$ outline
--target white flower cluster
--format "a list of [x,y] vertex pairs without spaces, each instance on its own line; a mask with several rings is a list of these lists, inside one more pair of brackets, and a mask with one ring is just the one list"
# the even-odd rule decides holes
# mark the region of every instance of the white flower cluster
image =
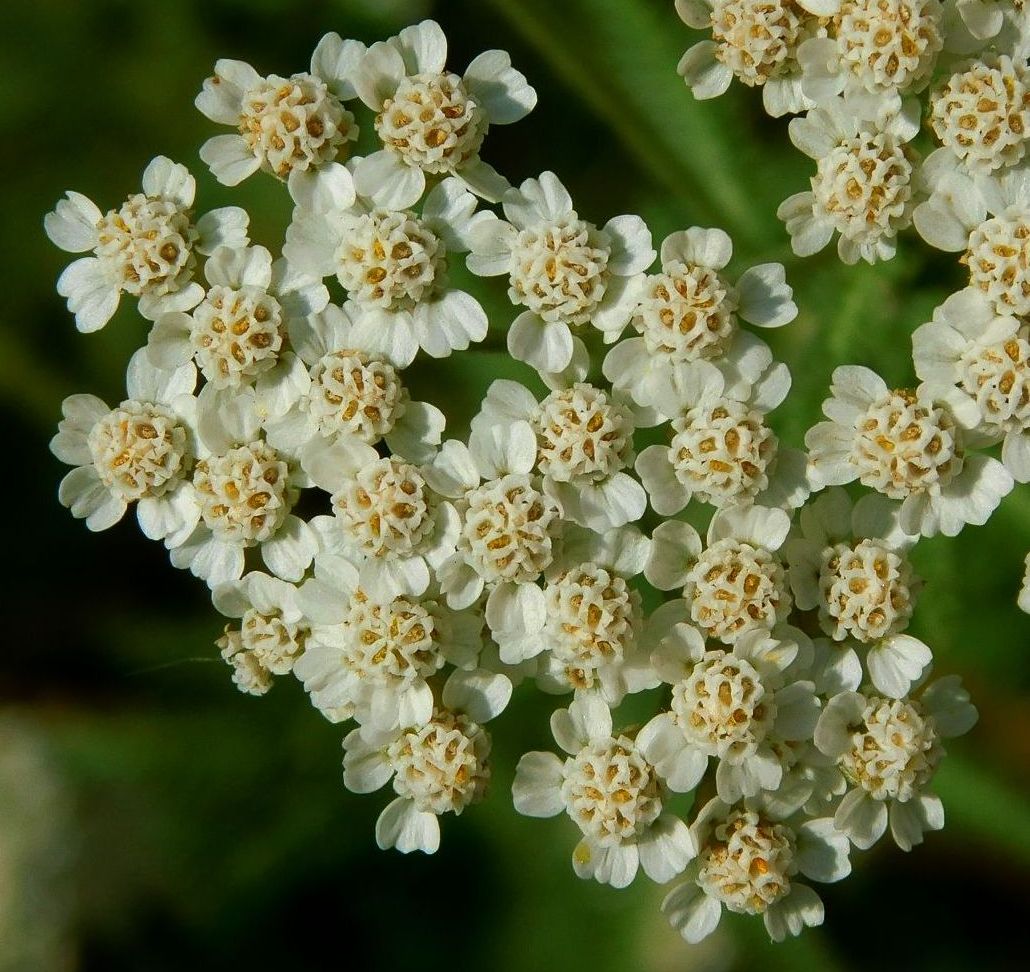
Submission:
[[[691,943],[713,931],[723,909],[760,916],[776,941],[822,921],[823,904],[808,884],[846,877],[850,847],[869,848],[887,829],[905,851],[944,823],[931,783],[947,738],[969,730],[977,715],[956,678],[930,681],[931,649],[906,631],[922,586],[908,559],[916,539],[984,522],[1016,479],[1030,481],[1030,188],[1015,132],[1026,103],[962,122],[969,83],[1011,92],[1018,54],[1002,52],[935,90],[934,129],[956,161],[934,162],[935,193],[915,207],[918,164],[908,147],[919,121],[896,95],[928,86],[946,39],[938,0],[760,2],[679,0],[683,19],[714,31],[680,66],[700,96],[719,93],[733,76],[764,89],[771,112],[809,110],[791,132],[820,167],[811,192],[788,202],[796,249],[812,253],[839,231],[844,259],[888,257],[897,231],[911,221],[965,250],[973,281],[915,335],[916,390],[892,390],[867,368],[841,368],[805,453],[780,442],[769,415],[790,392],[790,371],[750,329],[786,326],[798,312],[780,263],[735,270],[731,240],[721,229],[690,227],[663,240],[657,268],[650,230],[637,215],[616,216],[601,226],[580,217],[559,177],[547,171],[514,187],[479,157],[491,124],[515,123],[533,108],[537,95],[502,50],[480,54],[461,76],[447,70],[447,40],[431,20],[370,47],[329,34],[318,43],[308,73],[264,77],[242,62],[220,60],[196,101],[204,115],[237,131],[210,139],[200,156],[228,186],[260,171],[283,182],[295,206],[279,257],[249,241],[242,209],[193,216],[194,180],[184,167],[158,157],[145,170],[142,192],[107,214],[73,192],[45,220],[56,245],[89,255],[68,267],[58,285],[82,331],[103,327],[126,291],[153,327],[127,368],[127,399],[113,409],[92,395],[71,396],[51,449],[74,468],[61,483],[60,500],[93,531],[112,527],[134,502],[141,530],[210,587],[215,607],[231,621],[216,643],[241,691],[260,696],[291,672],[329,722],[354,722],[344,739],[344,785],[358,793],[394,787],[375,829],[379,847],[435,852],[441,815],[482,801],[490,780],[491,723],[521,683],[572,699],[550,719],[558,754],[525,753],[511,785],[515,809],[530,816],[569,815],[580,834],[571,859],[576,875],[624,888],[640,870],[660,884],[680,876],[663,909]],[[445,414],[408,394],[403,373],[416,357],[466,352],[488,335],[487,315],[472,296],[451,286],[447,270],[462,256],[473,275],[505,277],[517,318],[498,323],[531,385],[495,380],[464,438],[444,438]],[[642,726],[620,725],[617,708],[629,694],[652,693],[656,715]],[[349,159],[362,102],[380,150]],[[716,794],[687,821],[673,796],[702,788]],[[688,507],[711,514],[705,537],[677,516]],[[643,584],[670,597],[645,618]],[[963,4],[972,25],[985,33],[997,18]],[[998,167],[980,161],[990,137],[1004,157]],[[854,503],[842,485],[857,480],[874,490]],[[974,450],[1003,440],[1002,461]]]

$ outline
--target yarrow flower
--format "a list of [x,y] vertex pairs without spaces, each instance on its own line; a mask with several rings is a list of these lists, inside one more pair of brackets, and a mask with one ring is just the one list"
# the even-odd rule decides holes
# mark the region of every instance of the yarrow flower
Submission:
[[823,31],[821,18],[836,12],[841,0],[683,0],[676,0],[676,11],[688,26],[698,29],[711,29],[712,39],[697,43],[685,53],[678,66],[678,71],[698,100],[716,97],[727,91],[734,76],[748,87],[762,87],[764,109],[773,117],[805,110],[812,105],[801,89],[801,67],[798,60],[799,48],[805,40]]
[[366,49],[362,43],[326,33],[315,49],[309,71],[286,78],[277,75],[261,76],[248,63],[223,58],[216,63],[214,76],[207,78],[194,104],[209,120],[237,128],[237,134],[215,136],[207,141],[199,153],[220,183],[235,186],[260,169],[284,181],[294,171],[304,171],[346,156],[348,145],[359,137],[354,117],[342,104],[357,97],[352,81],[353,74]]
[[836,831],[831,819],[821,818],[794,825],[767,812],[760,802],[729,806],[717,797],[703,807],[691,829],[698,851],[697,859],[686,872],[687,882],[674,888],[663,901],[662,909],[675,929],[691,944],[700,942],[714,931],[720,920],[723,908],[734,913],[760,915],[771,938],[776,942],[823,922],[824,907],[815,890],[797,880],[798,875],[825,883],[841,880],[851,872],[847,839]]
[[238,206],[213,210],[194,221],[195,180],[186,167],[159,156],[150,162],[142,176],[142,192],[130,196],[120,208],[103,213],[88,197],[70,190],[43,222],[48,236],[60,249],[73,253],[92,251],[92,256],[80,258],[68,266],[57,281],[58,294],[66,298],[80,332],[101,330],[116,312],[123,292],[139,298],[139,312],[152,321],[163,313],[190,309],[203,298],[203,287],[194,281],[196,254],[209,255],[220,245],[245,246],[249,217]]
[[882,495],[866,495],[853,506],[844,489],[835,487],[821,494],[801,512],[798,525],[784,547],[793,597],[799,610],[817,609],[820,628],[835,644],[829,650],[844,679],[856,686],[862,681],[862,655],[872,684],[888,697],[897,698],[907,693],[933,659],[930,649],[922,641],[903,633],[909,624],[922,583],[909,562],[908,553],[917,538],[902,532],[899,523],[900,508]]
[[733,284],[724,272],[732,256],[732,241],[723,230],[695,227],[669,235],[661,245],[661,273],[645,276],[632,323],[641,336],[621,341],[604,357],[603,372],[615,387],[626,392],[638,406],[656,411],[648,425],[660,422],[659,398],[669,395],[667,389],[684,383],[693,364],[708,360],[725,372],[731,385],[738,376],[753,383],[772,356],[760,341],[739,329],[738,318],[762,328],[776,328],[793,321],[798,312],[782,264],[770,263],[749,268]]
[[472,60],[462,77],[446,70],[447,40],[437,22],[429,20],[402,30],[396,37],[372,45],[358,63],[351,80],[360,99],[377,114],[374,126],[384,148],[361,162],[355,173],[361,194],[372,196],[422,196],[428,176],[453,175],[473,192],[490,201],[497,201],[508,187],[508,181],[480,158],[479,152],[490,125],[507,125],[523,119],[536,105],[536,92],[513,66],[506,51],[488,50]]
[[836,696],[827,703],[815,731],[815,742],[820,751],[836,759],[851,788],[835,810],[834,825],[860,849],[868,849],[883,835],[889,823],[894,842],[904,851],[921,842],[924,831],[941,829],[945,817],[940,799],[927,789],[945,752],[940,740],[965,734],[975,723],[978,715],[958,677],[952,676],[930,683],[913,698],[889,699],[851,691]]
[[983,524],[1013,486],[1012,476],[999,460],[968,450],[978,441],[969,431],[976,425],[977,415],[954,389],[935,389],[924,383],[915,389],[890,389],[878,375],[865,367],[845,366],[834,370],[831,397],[823,403],[823,412],[831,421],[817,424],[805,436],[810,453],[809,476],[815,488],[858,481],[901,503],[899,525],[908,534],[955,536],[967,524]]
[[837,248],[840,259],[846,264],[892,259],[896,250],[896,235],[910,224],[915,203],[913,182],[918,159],[908,144],[919,131],[918,104],[889,97],[868,95],[828,99],[803,117],[792,120],[789,129],[792,143],[817,163],[817,170],[811,181],[811,190],[791,196],[781,204],[776,215],[785,222],[795,254],[807,257],[823,249],[838,232]]
[[422,191],[401,196],[357,195],[350,169],[333,162],[314,174],[296,173],[288,184],[296,206],[283,250],[286,257],[300,270],[319,279],[335,275],[362,316],[362,334],[372,350],[388,354],[402,366],[409,365],[420,348],[433,357],[444,357],[483,339],[487,331],[486,314],[469,294],[449,287],[446,272],[448,252],[467,252],[472,229],[492,215],[476,212],[476,199],[454,178],[441,182],[425,198],[420,215],[412,211]]
[[621,888],[631,883],[640,867],[656,883],[664,883],[682,871],[698,851],[684,822],[663,810],[664,783],[630,736],[614,733],[610,708],[597,697],[583,697],[552,714],[551,727],[556,743],[568,756],[564,761],[552,753],[530,752],[520,758],[512,791],[516,811],[529,816],[548,817],[564,812],[577,824],[583,836],[573,852],[572,863],[577,876]]
[[510,699],[512,687],[506,676],[479,670],[467,672],[459,670],[452,673],[443,688],[440,704],[434,706],[431,719],[426,724],[405,726],[396,731],[383,731],[361,726],[344,738],[344,783],[353,793],[373,792],[392,780],[396,797],[381,813],[376,825],[376,841],[381,849],[395,847],[404,854],[417,850],[430,854],[438,850],[440,838],[439,815],[449,812],[459,815],[470,805],[482,801],[490,778],[490,736],[482,726],[502,712]]
[[509,189],[502,201],[506,220],[486,219],[472,231],[468,267],[475,274],[488,277],[508,275],[511,303],[528,308],[513,321],[508,333],[508,349],[512,356],[547,374],[566,369],[573,358],[573,329],[589,323],[600,331],[608,344],[618,339],[635,311],[643,271],[655,260],[650,231],[638,216],[626,215],[612,218],[601,229],[579,217],[567,189],[553,172],[543,172],[538,179],[528,179],[517,189]]

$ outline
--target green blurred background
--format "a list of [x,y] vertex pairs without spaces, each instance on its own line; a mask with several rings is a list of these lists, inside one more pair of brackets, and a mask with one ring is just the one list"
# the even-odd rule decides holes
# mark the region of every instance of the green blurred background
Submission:
[[[696,103],[674,73],[679,54],[697,37],[680,24],[669,0],[311,0],[183,0],[161,4],[106,0],[37,0],[0,11],[0,120],[3,133],[0,382],[11,465],[3,478],[6,500],[7,623],[0,663],[0,972],[87,970],[327,969],[676,970],[1023,969],[1029,912],[1030,812],[1028,808],[1030,621],[1014,605],[1029,536],[1030,488],[1012,494],[986,527],[918,544],[915,560],[927,583],[913,631],[933,645],[940,672],[964,675],[983,716],[975,731],[952,750],[938,777],[949,825],[908,856],[887,845],[858,858],[857,874],[825,890],[827,924],[792,944],[770,947],[759,922],[730,918],[702,947],[686,947],[657,913],[662,891],[642,879],[624,893],[578,881],[568,865],[575,832],[568,820],[533,821],[513,814],[508,789],[519,753],[550,745],[547,716],[556,701],[523,690],[500,724],[491,796],[459,819],[445,818],[442,850],[432,859],[377,851],[373,823],[387,796],[352,797],[340,782],[340,729],[323,721],[290,678],[260,701],[238,695],[211,643],[221,627],[201,585],[168,566],[163,549],[140,538],[132,517],[97,537],[55,502],[62,468],[46,449],[65,394],[89,390],[117,403],[128,357],[147,332],[128,302],[103,333],[78,336],[52,283],[69,258],[48,245],[41,218],[67,187],[83,191],[105,208],[121,203],[151,156],[164,153],[196,168],[203,209],[235,201],[251,210],[254,239],[275,247],[289,216],[285,192],[263,176],[230,193],[201,172],[196,149],[215,130],[191,103],[217,56],[247,59],[263,73],[304,70],[317,38],[329,28],[369,42],[431,13],[451,37],[453,69],[487,47],[507,48],[541,94],[539,108],[522,124],[492,131],[484,155],[516,182],[551,167],[566,181],[583,215],[598,222],[628,210],[648,219],[656,239],[693,223],[726,227],[737,245],[734,270],[771,258],[786,262],[802,314],[769,341],[794,372],[795,390],[771,421],[783,439],[800,446],[838,363],[865,363],[897,385],[911,382],[909,334],[961,280],[953,260],[905,238],[899,258],[884,267],[842,267],[831,250],[802,264],[792,257],[774,212],[782,198],[805,187],[811,163],[790,148],[784,124],[763,117],[758,96],[737,88],[718,102]],[[413,390],[447,408],[458,435],[493,376],[527,376],[494,350],[414,367]],[[453,275],[485,303],[500,344],[512,313],[498,282],[471,279],[458,267]]]

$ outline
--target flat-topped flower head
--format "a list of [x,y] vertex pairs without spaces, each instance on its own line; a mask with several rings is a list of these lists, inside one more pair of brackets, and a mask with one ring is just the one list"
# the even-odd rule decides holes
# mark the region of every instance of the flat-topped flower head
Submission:
[[838,645],[832,649],[837,667],[861,681],[862,659],[876,690],[895,698],[906,694],[932,660],[931,650],[920,640],[904,634],[912,615],[922,582],[912,567],[907,553],[917,539],[900,530],[900,508],[882,495],[866,495],[853,506],[844,489],[835,486],[820,495],[801,511],[799,522],[784,547],[795,604],[801,610],[817,609],[820,628]]
[[[716,785],[720,798],[730,802],[780,788],[783,778],[783,764],[775,745],[810,739],[820,710],[813,683],[798,676],[811,659],[811,645],[801,632],[781,626],[776,637],[757,629],[739,638],[731,650],[707,649],[700,630],[681,621],[672,626],[652,654],[652,664],[663,681],[672,686],[670,710],[651,719],[638,734],[637,743],[673,791],[686,792],[697,787],[712,757],[718,759]],[[651,624],[663,629],[668,624],[663,615],[654,615]],[[674,609],[662,613],[674,616]]]
[[725,93],[734,76],[748,87],[762,86],[765,110],[774,117],[804,110],[812,105],[802,92],[798,48],[805,39],[822,32],[820,18],[834,12],[840,0],[681,0],[677,0],[676,7],[682,19],[691,27],[711,30],[712,39],[699,42],[685,53],[677,69],[697,99],[713,98]]
[[1030,135],[1030,75],[1025,54],[1021,57],[988,53],[980,59],[967,62],[933,91],[930,101],[930,123],[937,138],[971,173],[987,173],[1018,164],[1025,156]]
[[381,187],[370,194],[358,193],[349,168],[333,163],[314,173],[295,173],[290,180],[290,191],[296,205],[283,250],[285,257],[301,271],[320,279],[334,275],[367,323],[359,326],[367,350],[383,353],[399,366],[408,366],[420,347],[433,357],[443,357],[485,337],[487,326],[484,311],[472,297],[449,286],[446,272],[448,253],[467,251],[473,227],[496,218],[487,212],[476,213],[477,200],[457,179],[446,179],[428,193],[418,214],[413,209],[421,194],[388,195]]
[[252,389],[245,389],[229,399],[208,385],[198,399],[198,427],[202,451],[193,471],[189,497],[200,519],[193,533],[173,544],[168,539],[173,566],[187,569],[213,587],[240,579],[244,568],[244,550],[259,547],[266,566],[281,580],[299,581],[317,549],[315,538],[307,524],[291,512],[305,480],[296,463],[270,446],[262,437],[256,397]]
[[272,686],[273,676],[288,674],[303,654],[310,626],[298,606],[295,586],[261,572],[249,572],[241,580],[221,585],[214,589],[212,596],[215,607],[223,614],[239,621],[238,626],[226,625],[224,633],[216,642],[224,659],[233,669],[233,681],[241,691],[250,694],[263,694]]
[[765,413],[781,403],[790,388],[790,375],[785,365],[771,362],[771,354],[763,347],[764,355],[750,354],[747,365],[758,365],[760,356],[766,358],[765,367],[756,367],[746,376],[754,381],[730,383],[724,371],[708,363],[697,362],[655,394],[659,412],[673,416],[670,445],[651,445],[637,458],[636,467],[655,511],[666,517],[678,513],[693,499],[721,508],[757,502],[765,506],[799,507],[808,496],[804,456],[798,451],[780,447],[778,439],[765,421]]
[[559,709],[552,715],[551,726],[556,742],[568,755],[564,761],[550,752],[528,752],[519,761],[512,790],[516,810],[528,816],[547,817],[566,812],[584,835],[571,856],[576,875],[620,888],[631,883],[640,867],[655,881],[662,884],[681,872],[696,852],[685,823],[663,810],[664,785],[652,765],[646,760],[630,736],[614,733],[609,707],[596,695],[577,699],[566,709]]
[[376,825],[376,842],[381,849],[395,847],[404,854],[416,850],[432,854],[438,849],[440,837],[438,815],[449,812],[459,816],[469,805],[482,801],[490,778],[490,736],[482,725],[505,709],[513,688],[506,676],[476,670],[452,672],[443,689],[441,703],[434,706],[427,722],[382,732],[367,725],[354,730],[344,739],[344,781],[348,789],[361,794],[377,790],[391,780],[397,797],[381,814]]
[[539,403],[528,389],[516,382],[502,379],[491,383],[479,414],[473,419],[473,428],[487,434],[491,428],[525,420],[535,432],[537,445],[535,469],[543,478],[543,489],[561,504],[565,518],[601,533],[640,518],[647,503],[643,489],[624,469],[632,463],[635,417],[632,409],[617,395],[582,381],[560,384]]
[[207,382],[216,388],[233,390],[256,383],[264,400],[278,387],[288,383],[292,356],[287,351],[287,328],[290,320],[320,311],[328,301],[328,291],[319,281],[296,272],[283,260],[273,261],[269,251],[260,245],[236,248],[219,247],[204,265],[209,286],[202,300],[191,312],[162,314],[151,331],[147,347],[151,360],[161,368],[176,367],[193,358]]
[[802,89],[806,96],[818,104],[841,92],[898,93],[918,92],[928,83],[945,41],[944,9],[939,0],[843,0],[838,11],[829,24],[829,35],[810,39],[802,44],[797,54],[803,74]]
[[506,220],[485,220],[472,233],[468,269],[480,276],[508,276],[511,303],[528,308],[514,320],[507,336],[510,354],[545,373],[557,373],[567,368],[573,356],[573,329],[589,323],[602,332],[607,343],[615,342],[631,318],[636,305],[641,273],[654,259],[650,233],[639,216],[615,216],[601,229],[579,217],[567,190],[554,173],[544,172],[536,179],[529,179],[506,193],[502,202]]
[[624,391],[640,406],[655,409],[663,392],[686,382],[685,373],[698,361],[711,361],[725,371],[730,385],[742,380],[754,383],[772,360],[762,343],[737,327],[740,319],[761,327],[779,327],[793,320],[798,313],[782,265],[773,263],[748,268],[734,284],[724,271],[732,256],[732,241],[723,230],[694,227],[668,236],[661,245],[661,272],[645,277],[633,323],[640,336],[620,342],[607,354],[603,371],[616,388]]
[[84,518],[90,530],[105,530],[120,521],[131,503],[135,503],[141,530],[152,540],[190,533],[198,516],[189,497],[189,476],[196,452],[196,369],[190,362],[168,373],[153,367],[142,350],[131,358],[127,373],[128,399],[113,409],[93,395],[73,395],[63,401],[63,418],[49,448],[63,462],[76,467],[63,478],[58,497],[76,518]]
[[316,555],[313,578],[302,587],[298,598],[312,626],[305,653],[294,669],[316,707],[332,721],[353,717],[361,724],[383,731],[430,722],[433,712],[433,695],[427,680],[449,662],[467,670],[475,666],[480,645],[481,616],[473,612],[453,612],[431,597],[402,596],[387,599],[370,597],[359,585],[358,569],[344,558],[329,553]]
[[962,254],[959,261],[968,267],[970,286],[979,290],[990,299],[999,315],[1030,316],[1030,169],[1024,166],[1003,170],[990,177],[972,176],[960,170],[958,161],[944,148],[927,158],[925,174],[930,194],[913,212],[914,226],[926,242],[939,249]]
[[322,312],[290,321],[289,343],[307,369],[306,380],[295,381],[292,405],[286,414],[266,426],[269,441],[285,449],[302,452],[311,441],[319,438],[332,441],[350,435],[370,446],[385,440],[393,455],[416,462],[427,461],[440,441],[446,419],[438,409],[428,403],[412,401],[402,379],[401,368],[384,351],[368,350],[377,342],[368,340],[363,324],[363,314],[353,305],[345,309],[332,304]]
[[934,320],[919,328],[913,335],[913,355],[916,372],[925,382],[958,394],[963,405],[975,415],[975,428],[990,439],[1003,441],[1002,462],[1018,483],[1030,481],[1030,327],[1011,316],[996,314],[992,303],[980,290],[968,289],[952,296],[934,311]]
[[450,176],[459,178],[473,192],[490,201],[498,201],[508,187],[507,180],[479,158],[479,152],[490,125],[510,124],[524,118],[536,104],[536,93],[523,75],[512,67],[508,53],[498,50],[485,51],[471,62],[462,77],[446,69],[447,40],[437,22],[429,20],[403,29],[397,36],[369,47],[352,79],[359,98],[376,113],[374,128],[384,148],[366,159],[355,170],[361,191],[413,192],[416,198],[424,191],[428,177]]
[[799,824],[782,820],[760,800],[729,805],[717,797],[705,805],[691,829],[699,848],[698,858],[686,872],[687,882],[677,887],[663,900],[662,909],[672,924],[689,943],[697,943],[709,935],[718,925],[723,908],[736,914],[761,915],[769,936],[776,942],[823,922],[824,906],[816,893],[799,878],[832,883],[850,874],[848,839],[834,830],[831,818],[819,818]]
[[865,96],[833,97],[790,124],[790,136],[796,147],[817,162],[817,170],[811,181],[811,190],[791,196],[780,205],[777,215],[786,223],[793,250],[798,256],[810,256],[826,247],[835,233],[839,234],[837,250],[842,261],[849,264],[890,259],[895,254],[897,233],[909,225],[915,203],[913,181],[918,159],[908,145],[919,129],[919,107],[916,101],[901,103],[897,97]]
[[834,759],[852,787],[838,807],[834,818],[836,827],[861,849],[869,848],[883,835],[889,822],[893,839],[904,851],[921,842],[924,831],[943,827],[943,808],[939,798],[927,790],[945,750],[940,740],[964,734],[976,723],[977,713],[956,675],[937,680],[921,690],[916,698],[891,699],[857,692],[843,692],[828,702],[815,730],[815,742],[820,751]]
[[285,181],[294,170],[303,171],[346,156],[350,144],[359,137],[354,117],[342,104],[357,97],[351,79],[366,47],[356,40],[343,40],[332,32],[321,39],[313,55],[309,71],[284,77],[274,74],[262,77],[247,63],[223,58],[216,63],[214,76],[207,78],[194,104],[210,120],[236,128],[238,133],[213,137],[202,146],[200,156],[220,182],[233,187],[259,169]]
[[831,421],[817,424],[805,435],[810,454],[809,475],[814,486],[841,485],[856,480],[901,503],[900,526],[907,534],[931,536],[939,532],[949,537],[957,534],[966,523],[982,525],[1013,486],[1012,476],[999,461],[967,450],[968,429],[974,426],[977,418],[963,401],[949,389],[934,389],[925,384],[916,389],[891,390],[872,370],[856,366],[843,366],[833,371],[832,397],[823,403],[823,411]]
[[138,298],[140,314],[153,321],[164,312],[188,310],[203,297],[203,288],[193,280],[196,267],[196,253],[207,255],[220,245],[245,246],[249,216],[236,206],[213,210],[195,221],[193,211],[195,180],[186,167],[159,156],[151,161],[143,173],[142,192],[131,195],[121,207],[103,213],[89,198],[70,190],[43,222],[48,235],[57,247],[72,253],[93,252],[69,265],[58,280],[58,293],[67,299],[79,330],[87,333],[103,328],[117,310],[122,292]]
[[788,533],[791,518],[782,510],[755,505],[732,507],[718,511],[711,521],[705,547],[694,529],[682,521],[666,521],[654,530],[651,556],[644,573],[651,584],[663,590],[680,589],[692,621],[704,635],[730,645],[750,631],[772,629],[787,618],[792,604],[784,567],[777,553]]

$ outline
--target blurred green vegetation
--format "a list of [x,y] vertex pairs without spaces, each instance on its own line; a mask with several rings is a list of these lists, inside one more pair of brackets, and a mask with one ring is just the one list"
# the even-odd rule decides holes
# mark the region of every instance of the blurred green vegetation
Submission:
[[[220,625],[201,585],[169,567],[163,549],[142,540],[132,519],[92,537],[55,502],[62,468],[46,451],[63,395],[86,389],[118,402],[128,357],[147,331],[128,303],[103,333],[79,336],[51,285],[68,258],[48,245],[41,218],[66,188],[77,188],[107,208],[135,189],[148,158],[164,153],[196,169],[204,208],[235,201],[251,210],[254,238],[275,247],[289,216],[286,195],[271,179],[256,178],[230,193],[203,173],[195,151],[214,130],[191,101],[219,55],[250,60],[261,72],[303,70],[318,37],[329,28],[371,42],[428,13],[442,21],[458,68],[487,46],[507,48],[541,93],[540,106],[523,124],[492,131],[484,154],[516,182],[549,167],[558,171],[588,219],[639,211],[656,237],[695,223],[726,227],[738,244],[733,269],[772,258],[785,262],[802,312],[795,323],[765,337],[794,373],[794,391],[772,420],[782,439],[800,446],[838,363],[867,363],[898,385],[912,382],[909,335],[961,280],[953,260],[907,239],[888,266],[843,268],[832,249],[802,264],[791,255],[775,206],[806,183],[810,163],[789,147],[785,124],[762,116],[759,98],[736,87],[719,102],[696,103],[674,73],[679,54],[694,39],[665,0],[440,0],[186,0],[162,5],[110,0],[39,0],[0,11],[0,116],[4,133],[0,385],[11,464],[5,477],[8,630],[0,668],[0,971],[31,972],[214,969],[231,962],[254,970],[286,968],[561,970],[805,970],[1023,968],[1020,940],[1028,912],[1030,622],[1014,605],[1029,536],[1030,492],[1018,489],[984,528],[920,543],[914,558],[927,583],[913,631],[933,646],[940,672],[962,672],[981,710],[980,726],[954,750],[939,776],[949,826],[909,856],[887,846],[857,857],[857,874],[825,890],[827,925],[794,943],[772,948],[758,922],[731,919],[702,947],[685,947],[656,910],[663,892],[641,880],[625,893],[578,881],[568,865],[575,834],[565,818],[539,822],[514,815],[507,791],[519,753],[550,746],[546,715],[557,702],[528,690],[518,694],[497,738],[493,791],[485,804],[444,822],[443,849],[431,859],[378,852],[371,831],[386,796],[352,797],[340,783],[340,729],[325,723],[288,678],[261,702],[238,695],[211,645]],[[412,369],[413,391],[446,407],[458,435],[493,377],[527,373],[500,353],[481,351]],[[513,314],[502,287],[453,272],[486,306],[499,339]]]

